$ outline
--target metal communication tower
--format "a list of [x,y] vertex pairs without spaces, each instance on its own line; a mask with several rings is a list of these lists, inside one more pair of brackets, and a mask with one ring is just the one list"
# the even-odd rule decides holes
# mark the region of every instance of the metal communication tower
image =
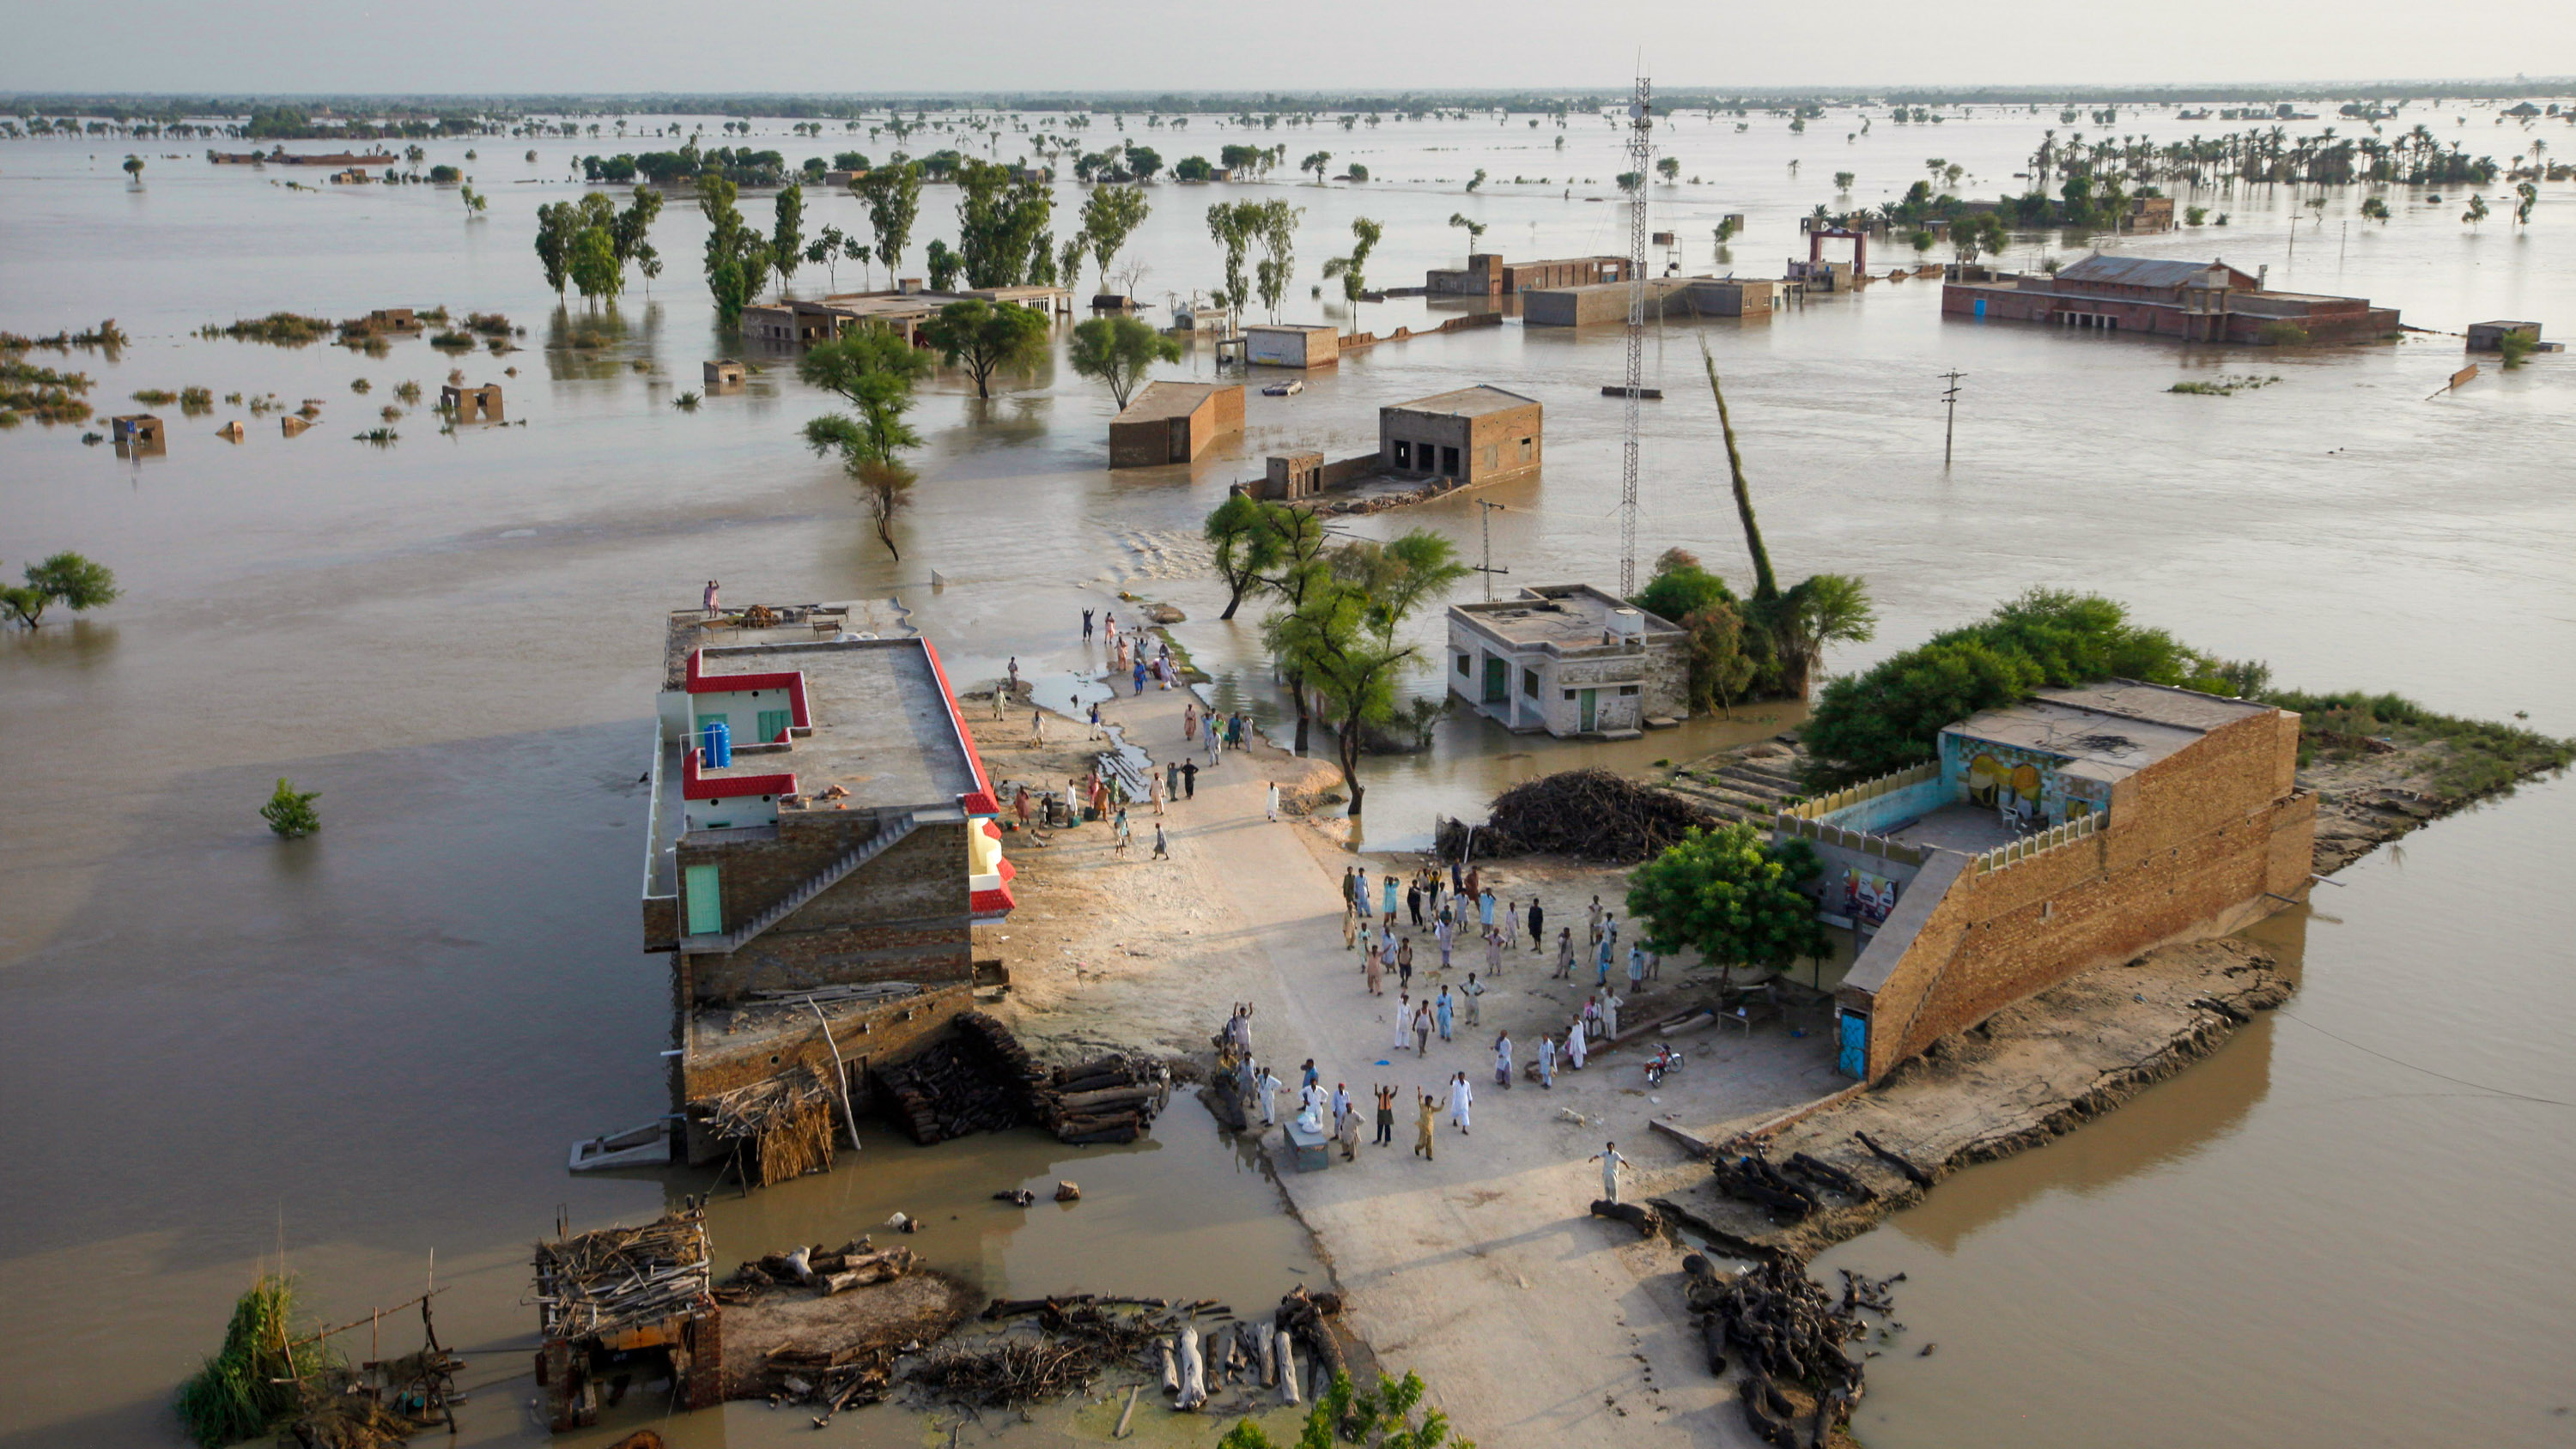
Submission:
[[1630,131],[1627,148],[1632,185],[1629,210],[1630,229],[1627,266],[1629,290],[1626,341],[1624,403],[1625,409],[1620,516],[1621,538],[1619,593],[1624,600],[1635,592],[1636,535],[1640,463],[1639,458],[1640,408],[1646,315],[1645,277],[1649,236],[1646,194],[1652,171],[1651,81],[1640,75],[1629,110]]

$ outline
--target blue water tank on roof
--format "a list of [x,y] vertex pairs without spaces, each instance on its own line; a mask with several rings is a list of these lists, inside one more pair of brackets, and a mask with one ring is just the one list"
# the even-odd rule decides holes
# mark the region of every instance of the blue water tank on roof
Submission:
[[729,725],[721,721],[708,723],[704,731],[703,759],[706,766],[714,768],[730,766],[732,752]]

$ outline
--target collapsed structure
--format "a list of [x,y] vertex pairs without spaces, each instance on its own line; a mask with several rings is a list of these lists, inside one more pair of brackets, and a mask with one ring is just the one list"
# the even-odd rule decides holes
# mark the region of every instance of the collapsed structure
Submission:
[[1015,304],[1052,315],[1071,315],[1072,293],[1060,287],[1024,285],[942,291],[926,288],[921,278],[904,278],[892,290],[830,294],[818,300],[783,299],[778,302],[748,305],[741,311],[740,334],[744,339],[783,346],[804,345],[834,340],[863,325],[883,326],[917,344],[919,325],[948,303],[965,300]]
[[2097,254],[2051,275],[1981,272],[1944,283],[1943,313],[1985,319],[2043,322],[2074,329],[2140,331],[2198,341],[2270,346],[2287,341],[2339,342],[2371,340],[2397,332],[2401,326],[2397,309],[2375,307],[2365,299],[2272,291],[2261,274],[2248,274],[2227,264]]
[[2043,692],[2023,703],[1981,713],[1941,731],[1938,760],[1779,811],[1773,838],[1806,841],[1826,865],[1816,887],[1822,917],[1855,930],[1861,948],[1837,995],[1838,1063],[1844,1074],[1875,1082],[1940,1037],[2085,970],[2173,942],[2227,934],[2301,900],[2311,872],[2316,798],[2295,784],[2300,716],[2272,706],[2124,680]]

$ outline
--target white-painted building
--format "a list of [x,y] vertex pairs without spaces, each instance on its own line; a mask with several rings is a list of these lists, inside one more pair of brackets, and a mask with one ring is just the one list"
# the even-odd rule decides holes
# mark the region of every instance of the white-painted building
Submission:
[[1450,693],[1484,716],[1516,732],[1546,732],[1559,737],[1632,737],[1647,726],[1675,722],[1689,713],[1686,635],[1680,627],[1584,583],[1526,587],[1513,599],[1450,606],[1446,674]]

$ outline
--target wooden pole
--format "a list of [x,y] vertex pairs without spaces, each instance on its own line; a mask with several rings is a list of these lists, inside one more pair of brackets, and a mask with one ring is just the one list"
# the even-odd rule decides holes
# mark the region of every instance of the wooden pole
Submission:
[[846,1067],[830,1030],[829,1021],[809,996],[805,1002],[816,1015],[821,1026],[823,1037],[835,1063],[835,1082],[838,1088],[852,1150],[863,1150],[857,1133],[855,1116],[848,1093]]

